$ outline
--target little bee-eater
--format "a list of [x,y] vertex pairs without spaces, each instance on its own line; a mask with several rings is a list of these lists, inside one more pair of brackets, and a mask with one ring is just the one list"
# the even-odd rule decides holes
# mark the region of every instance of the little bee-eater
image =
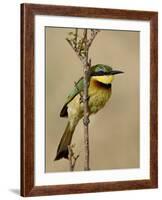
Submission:
[[[68,146],[70,145],[75,128],[82,117],[84,112],[83,101],[81,101],[81,95],[83,92],[84,85],[83,78],[81,78],[76,84],[72,91],[70,93],[66,100],[66,101],[60,113],[60,117],[68,117],[68,122],[64,133],[59,144],[56,155],[55,160],[60,160],[58,159],[64,158],[68,159]],[[91,67],[90,70],[90,82],[88,90],[88,94],[89,98],[88,100],[89,112],[90,115],[97,112],[102,108],[103,108],[110,97],[112,92],[112,82],[114,78],[114,75],[118,74],[123,73],[122,71],[114,70],[109,66],[101,64],[97,64],[97,65]]]

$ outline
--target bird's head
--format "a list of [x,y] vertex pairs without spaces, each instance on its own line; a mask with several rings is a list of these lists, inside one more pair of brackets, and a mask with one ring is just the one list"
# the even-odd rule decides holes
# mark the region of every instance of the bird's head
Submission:
[[113,79],[114,79],[114,75],[124,73],[124,72],[117,70],[113,70],[112,67],[108,66],[109,65],[98,64],[96,65],[91,67],[90,74],[91,78],[104,84],[108,84],[112,83]]

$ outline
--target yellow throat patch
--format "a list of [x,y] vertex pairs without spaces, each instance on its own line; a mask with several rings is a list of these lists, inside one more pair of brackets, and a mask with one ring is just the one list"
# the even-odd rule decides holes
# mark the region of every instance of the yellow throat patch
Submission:
[[105,76],[107,75],[103,76],[93,76],[93,79],[100,82],[105,84],[109,84],[112,83],[113,79],[114,81],[114,76],[113,75]]

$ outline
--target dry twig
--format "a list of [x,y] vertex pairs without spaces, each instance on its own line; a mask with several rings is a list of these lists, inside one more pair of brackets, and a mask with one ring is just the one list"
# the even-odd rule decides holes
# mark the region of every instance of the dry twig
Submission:
[[[78,40],[79,36],[79,32],[77,28],[75,31],[75,33],[73,33],[74,37],[73,39],[66,38],[67,41],[70,45],[82,63],[83,67],[84,79],[84,88],[82,98],[84,105],[84,116],[83,120],[84,126],[84,139],[85,151],[85,155],[84,170],[88,170],[90,169],[89,164],[89,136],[88,125],[90,121],[89,122],[89,117],[88,98],[89,100],[88,94],[88,90],[90,79],[90,75],[91,59],[89,59],[88,52],[89,54],[89,49],[96,36],[99,31],[100,30],[90,29],[90,36],[88,39],[88,30],[86,29],[83,30],[83,34],[81,40]],[[71,166],[72,168],[72,164],[71,162]],[[70,153],[70,148],[69,151]]]
[[79,158],[79,154],[75,156],[73,150],[73,149],[75,145],[69,145],[68,148],[69,156],[68,154],[69,158],[68,157],[69,161],[69,165],[70,171],[74,171],[74,170],[76,163],[77,159]]

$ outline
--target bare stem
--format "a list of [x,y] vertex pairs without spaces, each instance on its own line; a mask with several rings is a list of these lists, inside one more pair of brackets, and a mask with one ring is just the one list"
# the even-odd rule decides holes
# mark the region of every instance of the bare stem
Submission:
[[69,158],[68,156],[69,163],[69,167],[70,171],[74,171],[74,170],[76,163],[77,159],[79,158],[79,154],[75,156],[73,150],[74,145],[69,145],[68,148],[69,156],[68,154]]
[[91,36],[88,43],[88,49],[89,49],[93,41],[100,30],[91,29]]
[[77,41],[78,33],[78,29],[76,27],[75,32],[75,38],[74,42],[75,40],[74,45],[76,51],[77,45]]
[[88,123],[89,125],[89,110],[88,101],[89,95],[88,97],[89,80],[90,79],[89,75],[90,67],[88,63],[88,51],[87,34],[87,29],[85,29],[84,32],[84,37],[83,37],[85,41],[85,56],[83,62],[84,84],[83,96],[84,110],[84,115],[83,119],[84,127],[84,137],[85,153],[85,157],[84,170],[88,170],[90,169],[89,164],[89,132]]
[[[83,36],[80,42],[77,40],[78,36],[78,29],[76,29],[75,32],[75,36],[74,40],[66,39],[82,63],[83,67],[83,71],[84,77],[83,75],[84,83],[84,88],[82,98],[83,99],[84,111],[83,123],[84,125],[84,137],[85,155],[84,166],[84,170],[90,170],[89,161],[90,154],[89,147],[89,130],[88,126],[90,121],[89,120],[89,112],[88,99],[89,101],[88,91],[90,80],[90,75],[91,59],[88,58],[89,49],[94,39],[99,31],[99,30],[90,29],[91,33],[90,38],[88,38],[88,30],[86,29],[83,30]],[[70,170],[73,171],[71,157],[69,155],[70,166]],[[69,148],[70,155],[72,153]],[[77,158],[75,161],[76,162]]]
[[68,153],[69,166],[70,171],[73,171],[73,167],[72,158],[72,153],[70,145],[68,147],[68,151],[69,155]]

